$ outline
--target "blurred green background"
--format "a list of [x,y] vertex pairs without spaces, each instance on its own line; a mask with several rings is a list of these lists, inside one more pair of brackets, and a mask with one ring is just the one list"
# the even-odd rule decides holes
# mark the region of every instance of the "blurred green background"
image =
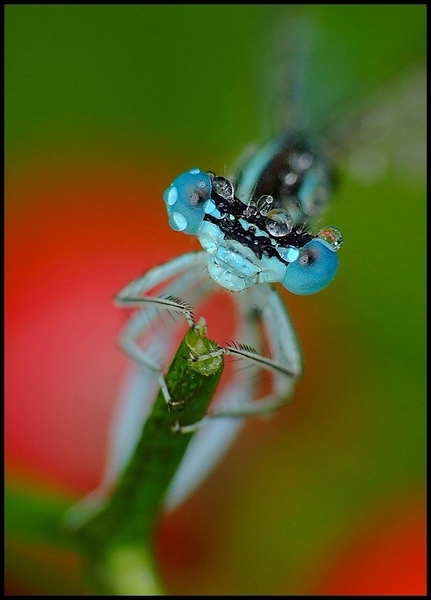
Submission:
[[[159,547],[161,569],[169,594],[317,594],[338,562],[362,535],[385,536],[377,528],[394,514],[422,513],[425,479],[425,91],[425,7],[420,5],[286,6],[240,5],[7,5],[6,10],[6,235],[10,218],[25,220],[49,211],[40,195],[13,193],[14,187],[41,172],[59,177],[72,163],[91,180],[92,172],[112,174],[144,171],[152,176],[152,187],[161,192],[177,174],[194,165],[223,174],[247,144],[262,139],[262,53],[275,20],[301,14],[311,22],[313,35],[306,89],[313,125],[320,127],[336,113],[343,119],[343,106],[380,110],[380,121],[392,116],[385,135],[367,137],[380,168],[370,176],[353,169],[347,150],[339,167],[339,184],[326,222],[338,226],[345,236],[337,280],[321,295],[302,298],[285,295],[304,350],[305,375],[292,404],[269,421],[250,420],[225,461],[197,494],[162,525]],[[8,510],[10,547],[8,567],[11,589],[37,593],[67,593],[72,579],[59,565],[54,579],[50,572],[49,534],[39,554],[26,543],[26,524],[16,525],[26,508],[14,500]],[[187,252],[189,240],[172,242],[166,225],[167,257],[176,254],[179,242]],[[142,205],[143,239],[152,226],[147,197]],[[67,484],[56,479],[57,489],[39,487],[39,492],[53,500]],[[16,396],[8,394],[9,426],[14,430]],[[34,464],[30,464],[31,482],[45,480]],[[15,273],[7,255],[7,285],[12,286]],[[26,378],[26,362],[7,365]],[[147,248],[149,265],[161,262],[157,252]],[[20,460],[12,442],[9,453],[11,464]],[[127,212],[127,192],[118,200]],[[32,491],[20,483],[31,504]],[[75,262],[78,274],[85,265]],[[11,324],[6,335],[15,335]]]

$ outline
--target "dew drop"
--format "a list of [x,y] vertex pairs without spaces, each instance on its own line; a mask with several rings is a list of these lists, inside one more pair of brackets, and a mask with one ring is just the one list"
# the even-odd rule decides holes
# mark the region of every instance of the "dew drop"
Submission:
[[282,209],[273,209],[267,213],[266,217],[266,221],[265,225],[267,230],[272,236],[277,237],[281,237],[285,236],[292,230],[293,224],[292,219],[289,213]]
[[267,215],[267,214],[274,202],[274,198],[272,196],[268,195],[262,195],[257,201],[256,206],[259,213],[264,216]]
[[258,211],[255,202],[252,200],[250,200],[250,201],[246,207],[245,206],[244,213],[243,213],[245,218],[256,215]]
[[283,185],[288,186],[292,186],[296,183],[298,179],[298,175],[296,172],[290,171],[282,175],[281,180]]
[[318,232],[317,237],[326,243],[333,251],[337,251],[341,247],[343,243],[343,237],[341,232],[336,228],[332,226],[329,226],[322,229]]
[[211,181],[212,189],[220,196],[226,200],[231,203],[233,202],[234,194],[234,189],[232,183],[228,179],[218,176],[214,176]]
[[297,260],[300,255],[300,253],[299,249],[291,246],[287,247],[282,247],[278,246],[277,249],[278,252],[281,257],[282,258],[288,262],[293,262]]
[[311,165],[313,161],[313,157],[312,153],[308,152],[296,152],[290,157],[289,162],[293,169],[299,172],[303,172],[307,170]]

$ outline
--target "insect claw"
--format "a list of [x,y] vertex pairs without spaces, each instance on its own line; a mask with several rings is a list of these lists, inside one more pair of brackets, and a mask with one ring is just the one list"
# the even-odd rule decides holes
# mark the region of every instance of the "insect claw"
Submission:
[[171,427],[171,431],[177,433],[181,431],[181,426],[178,420],[177,420],[175,424]]
[[183,400],[176,401],[170,400],[168,404],[168,410],[171,411],[173,410],[171,409],[175,409],[183,405],[185,401]]

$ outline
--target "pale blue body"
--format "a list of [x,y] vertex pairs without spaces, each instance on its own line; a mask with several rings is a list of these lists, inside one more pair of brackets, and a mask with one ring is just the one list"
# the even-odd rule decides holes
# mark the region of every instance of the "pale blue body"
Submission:
[[[337,236],[336,242],[320,232],[315,236],[303,234],[305,228],[302,222],[295,226],[293,217],[286,209],[259,211],[258,204],[252,208],[262,226],[250,223],[250,198],[248,204],[237,198],[227,202],[222,201],[222,208],[217,202],[218,195],[213,193],[211,175],[194,168],[176,178],[164,194],[170,225],[174,230],[195,235],[208,255],[208,272],[217,283],[232,291],[238,292],[257,284],[278,282],[294,294],[312,294],[326,287],[334,279],[338,265],[337,251],[341,244],[341,235]],[[306,196],[309,203],[312,195],[311,174],[301,186],[300,192],[307,186]],[[257,251],[239,239],[248,232],[249,238],[254,237]],[[299,238],[304,235],[305,241],[302,245],[296,236],[290,245],[285,239],[297,232]],[[221,226],[223,221],[228,222],[228,236]],[[271,255],[261,248],[261,241],[270,250]],[[243,206],[243,214],[237,210],[239,205]],[[246,187],[253,188],[248,181]],[[233,202],[237,206],[233,212]],[[319,187],[316,181],[314,189]],[[271,234],[275,230],[277,235]]]
[[[332,227],[326,227],[314,235],[309,229],[312,220],[325,206],[330,190],[328,171],[323,160],[291,136],[281,136],[258,151],[241,170],[236,183],[195,168],[178,176],[163,194],[172,229],[196,236],[204,250],[186,254],[152,269],[125,287],[116,297],[117,305],[137,308],[121,334],[120,343],[135,364],[123,386],[117,412],[113,422],[109,460],[101,486],[80,505],[75,515],[100,505],[126,464],[137,442],[142,422],[147,418],[157,387],[161,387],[168,405],[170,399],[162,369],[171,355],[176,323],[170,329],[158,324],[161,308],[182,312],[191,325],[191,315],[178,298],[197,306],[221,286],[235,293],[231,295],[235,317],[234,339],[244,344],[221,347],[219,352],[250,360],[252,369],[236,369],[223,393],[217,394],[211,405],[211,412],[200,422],[181,430],[197,430],[167,494],[165,506],[173,509],[194,490],[223,455],[235,437],[245,417],[273,412],[288,401],[302,372],[302,359],[297,338],[285,305],[272,283],[279,283],[294,294],[312,294],[326,287],[334,278],[338,265],[337,251],[343,242],[340,232]],[[253,375],[257,375],[262,368],[273,374],[273,387],[270,394],[257,398]],[[151,352],[142,347],[140,340],[144,335]],[[264,356],[265,343],[270,357]],[[159,296],[150,295],[155,287]]]

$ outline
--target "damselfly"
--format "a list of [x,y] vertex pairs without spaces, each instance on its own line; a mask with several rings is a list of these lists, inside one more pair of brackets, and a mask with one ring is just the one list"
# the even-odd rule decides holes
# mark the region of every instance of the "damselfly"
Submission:
[[152,269],[126,286],[116,297],[117,306],[137,309],[121,334],[120,345],[138,366],[126,381],[114,426],[111,459],[104,481],[105,489],[113,482],[135,446],[142,422],[150,411],[152,398],[151,385],[155,379],[162,390],[168,410],[172,400],[163,374],[178,325],[175,321],[170,328],[156,326],[162,310],[181,313],[189,325],[193,324],[193,308],[221,289],[228,290],[235,309],[235,342],[219,348],[210,355],[231,355],[250,362],[252,373],[271,372],[273,389],[259,397],[251,370],[238,369],[231,374],[229,382],[213,401],[207,415],[196,423],[185,426],[178,422],[178,433],[197,431],[170,487],[166,501],[168,507],[175,506],[194,489],[223,454],[234,438],[246,417],[270,413],[287,403],[302,372],[301,352],[286,306],[273,284],[278,283],[294,294],[312,294],[321,290],[333,280],[338,266],[337,250],[342,246],[342,234],[331,225],[314,231],[315,221],[327,206],[332,190],[331,167],[319,149],[309,142],[303,132],[296,129],[282,132],[247,157],[237,169],[237,175],[225,177],[195,167],[178,176],[165,191],[163,195],[171,228],[197,237],[204,250],[185,254]]
[[[323,158],[297,135],[285,134],[262,148],[241,170],[236,181],[194,168],[175,179],[164,194],[171,228],[197,236],[204,250],[185,254],[148,272],[125,287],[118,295],[116,301],[119,306],[140,308],[127,325],[121,337],[121,345],[136,362],[156,374],[168,406],[171,400],[161,368],[136,341],[150,326],[161,308],[182,313],[190,325],[193,321],[190,300],[196,305],[221,287],[233,292],[232,297],[237,309],[237,343],[219,348],[214,354],[234,355],[251,361],[256,368],[270,370],[273,374],[273,389],[268,395],[255,399],[249,374],[237,372],[221,398],[215,399],[210,413],[200,422],[178,429],[187,432],[206,427],[195,439],[187,456],[171,489],[171,502],[176,503],[183,495],[182,468],[187,478],[200,475],[217,459],[238,429],[242,418],[272,412],[287,402],[302,371],[300,350],[291,321],[281,297],[271,283],[278,282],[294,294],[312,294],[326,287],[334,278],[338,264],[337,251],[342,243],[342,236],[335,227],[325,227],[315,234],[310,231],[313,219],[326,204],[330,191],[329,169]],[[259,328],[261,324],[271,356],[260,355]],[[156,297],[147,294],[160,285],[164,295]],[[194,464],[192,469],[187,465],[190,459]]]
[[[123,393],[114,435],[116,449],[108,479],[113,480],[132,449],[138,434],[139,420],[136,415],[142,406],[151,379],[156,375],[168,407],[171,401],[162,371],[175,336],[176,324],[168,328],[157,327],[160,310],[180,312],[190,325],[193,321],[192,306],[197,306],[220,289],[229,290],[235,313],[235,343],[219,348],[216,353],[243,358],[251,363],[253,372],[269,371],[272,375],[272,390],[260,398],[253,377],[243,369],[235,371],[221,393],[214,400],[206,417],[192,425],[178,427],[180,433],[198,430],[192,441],[167,495],[166,505],[174,506],[190,493],[222,455],[237,433],[245,417],[273,412],[288,402],[296,382],[302,375],[302,360],[298,342],[283,300],[272,284],[277,282],[294,294],[312,294],[326,287],[335,276],[338,264],[337,250],[342,246],[342,234],[332,225],[313,231],[314,223],[327,206],[332,190],[331,168],[324,156],[298,131],[284,131],[259,148],[240,165],[237,175],[226,177],[194,168],[178,176],[163,194],[171,228],[197,237],[204,250],[186,254],[154,268],[125,287],[116,297],[117,306],[137,308],[121,335],[120,344],[141,368],[133,372]],[[146,347],[138,342],[146,335]]]
[[[307,102],[302,89],[310,31],[301,19],[279,28],[274,85],[267,86],[273,135],[269,142],[247,154],[232,175],[226,177],[194,168],[176,178],[163,194],[171,228],[197,237],[204,251],[185,254],[151,270],[125,287],[117,296],[119,306],[138,308],[122,332],[121,345],[136,363],[124,385],[113,424],[111,457],[104,480],[105,488],[114,481],[136,445],[142,424],[150,411],[157,383],[162,387],[167,405],[170,399],[162,371],[174,345],[176,325],[157,327],[161,309],[181,312],[190,324],[193,320],[192,308],[221,289],[229,290],[235,313],[235,344],[219,348],[219,352],[240,357],[251,363],[252,369],[235,371],[213,402],[207,417],[182,431],[197,430],[166,496],[166,507],[174,507],[199,484],[228,448],[247,416],[273,411],[287,402],[302,371],[302,361],[298,342],[284,303],[272,284],[277,283],[295,294],[314,293],[326,286],[336,274],[342,236],[334,227],[318,228],[315,223],[327,206],[332,192],[331,166],[325,155],[338,147],[344,159],[350,144],[357,147],[358,133],[363,138],[362,147],[372,141],[384,139],[384,132],[375,129],[375,125],[387,125],[388,104],[369,106],[365,114],[359,110],[359,120],[339,119],[340,111],[325,111],[327,141],[324,153],[306,137],[305,131],[316,133],[316,119],[306,119]],[[269,394],[259,399],[253,373],[263,370],[273,373],[273,387]],[[422,77],[402,79],[403,99],[418,98],[416,81],[421,85]],[[386,119],[371,119],[372,127],[362,126],[376,110]],[[383,162],[371,158],[371,173]],[[406,172],[404,159],[402,171],[397,167],[394,174]],[[403,109],[412,105],[410,101],[402,103]],[[391,103],[398,95],[391,93]]]

